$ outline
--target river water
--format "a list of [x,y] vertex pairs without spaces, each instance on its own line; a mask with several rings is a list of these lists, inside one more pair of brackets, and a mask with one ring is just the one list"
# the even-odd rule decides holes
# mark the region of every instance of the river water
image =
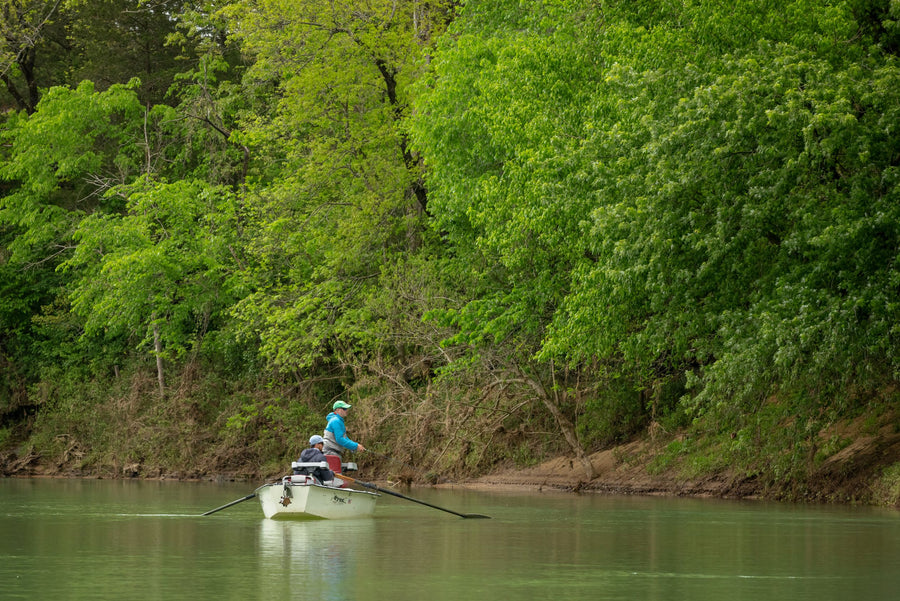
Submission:
[[492,520],[462,518],[398,498],[382,495],[373,518],[339,521],[277,522],[265,519],[255,498],[202,518],[199,514],[251,493],[254,485],[233,484],[86,480],[0,479],[0,599],[250,600],[261,599],[459,601],[566,600],[765,601],[832,600],[867,601],[900,599],[900,512],[890,510],[687,499],[429,489],[400,490],[403,494],[459,512],[487,514]]

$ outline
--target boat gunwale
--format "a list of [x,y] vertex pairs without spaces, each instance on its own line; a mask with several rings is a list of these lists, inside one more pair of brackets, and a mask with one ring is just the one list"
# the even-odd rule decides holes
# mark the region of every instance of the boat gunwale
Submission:
[[304,484],[285,482],[275,482],[271,483],[266,483],[258,487],[254,492],[258,495],[261,490],[267,487],[278,486],[283,486],[286,484],[291,487],[313,487],[323,489],[329,491],[354,493],[355,494],[363,494],[378,497],[383,496],[379,493],[351,488],[331,487],[316,483],[310,483]]

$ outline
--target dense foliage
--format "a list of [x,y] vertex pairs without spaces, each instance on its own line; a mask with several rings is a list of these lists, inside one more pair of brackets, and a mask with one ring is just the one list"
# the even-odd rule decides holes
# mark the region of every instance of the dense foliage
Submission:
[[[574,454],[591,476],[590,451],[638,433],[687,431],[670,453],[708,453],[707,470],[735,464],[774,483],[802,484],[823,457],[821,431],[838,419],[891,407],[900,369],[900,136],[900,7],[890,0],[533,1],[287,0],[44,2],[2,3],[4,105],[9,107],[0,130],[0,443],[28,444],[47,457],[83,452],[82,462],[230,469],[289,457],[336,397],[358,403],[356,429],[402,459],[445,470],[486,469],[505,456],[527,463],[556,450]],[[66,432],[65,415],[94,415],[100,406],[121,414],[103,427],[133,419],[129,440],[101,442],[88,425]],[[58,39],[70,40],[78,52],[57,53]],[[166,457],[154,455],[151,440],[165,440]]]

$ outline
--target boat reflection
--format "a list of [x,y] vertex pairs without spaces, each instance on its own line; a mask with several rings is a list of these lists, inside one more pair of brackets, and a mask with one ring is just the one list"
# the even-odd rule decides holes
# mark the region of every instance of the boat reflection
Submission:
[[259,540],[260,567],[264,582],[279,582],[291,591],[304,591],[299,598],[320,599],[331,601],[358,599],[366,592],[356,587],[358,562],[363,560],[360,550],[371,548],[375,533],[374,519],[344,520],[283,521],[264,519],[260,521]]

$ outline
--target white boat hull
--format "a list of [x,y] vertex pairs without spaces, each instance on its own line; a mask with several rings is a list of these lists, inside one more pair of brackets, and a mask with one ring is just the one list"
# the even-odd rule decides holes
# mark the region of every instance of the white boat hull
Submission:
[[341,488],[328,487],[317,484],[292,485],[287,483],[280,482],[261,486],[256,491],[266,518],[278,520],[289,519],[341,519],[369,517],[373,514],[378,495],[372,492]]

